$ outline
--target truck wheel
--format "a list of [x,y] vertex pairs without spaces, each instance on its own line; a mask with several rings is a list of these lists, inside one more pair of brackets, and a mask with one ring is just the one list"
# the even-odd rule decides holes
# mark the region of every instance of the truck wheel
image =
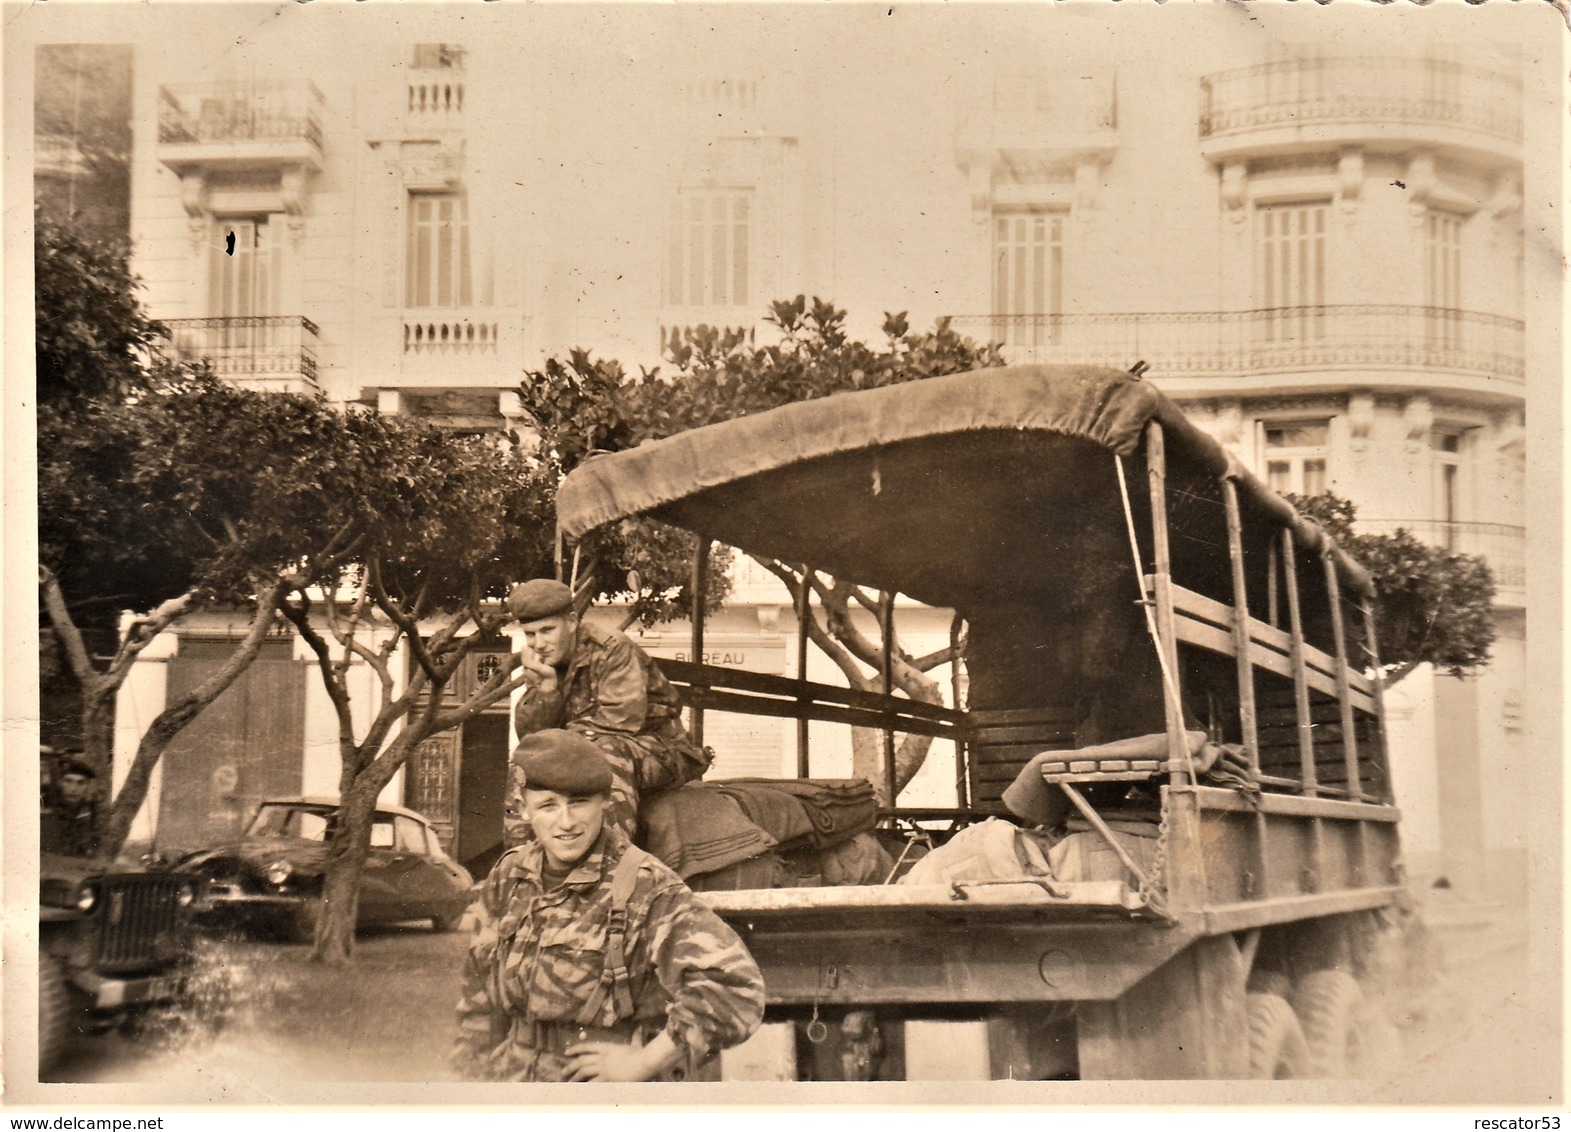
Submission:
[[1295,1079],[1304,1077],[1308,1074],[1309,1055],[1303,1031],[1290,1004],[1279,995],[1252,993],[1247,996],[1250,1075],[1253,1079]]
[[62,962],[54,955],[40,954],[39,961],[38,1066],[40,1078],[44,1077],[58,1062],[64,1051],[69,1034],[73,1011]]
[[439,933],[452,932],[458,927],[464,913],[454,913],[436,915],[431,918],[433,929]]
[[1327,969],[1309,973],[1300,980],[1292,999],[1309,1052],[1309,1072],[1316,1078],[1345,1078],[1354,1074],[1358,1060],[1358,1046],[1363,1028],[1361,1024],[1364,1004],[1363,994],[1356,980],[1344,971]]

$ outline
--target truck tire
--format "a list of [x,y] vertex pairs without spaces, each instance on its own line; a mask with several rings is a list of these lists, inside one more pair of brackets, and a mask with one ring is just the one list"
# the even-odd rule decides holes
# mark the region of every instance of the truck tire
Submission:
[[1309,1072],[1313,1077],[1342,1079],[1354,1075],[1358,1067],[1359,1046],[1363,1031],[1364,997],[1356,979],[1344,971],[1328,969],[1311,972],[1300,979],[1292,999],[1308,1049]]
[[1272,994],[1250,993],[1247,998],[1250,1077],[1254,1079],[1294,1079],[1306,1077],[1309,1070],[1309,1052],[1302,1029],[1291,1005],[1282,997]]
[[68,1040],[73,1012],[70,993],[62,963],[57,957],[44,953],[39,958],[38,1068],[41,1079],[59,1062]]

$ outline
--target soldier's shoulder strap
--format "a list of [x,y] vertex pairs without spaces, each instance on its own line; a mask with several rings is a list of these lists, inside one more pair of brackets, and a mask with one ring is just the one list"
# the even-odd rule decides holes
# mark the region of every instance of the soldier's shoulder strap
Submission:
[[607,993],[614,997],[617,1019],[622,1020],[631,1018],[635,1010],[626,962],[625,949],[629,905],[636,887],[638,871],[650,854],[635,846],[629,844],[611,874],[609,889],[611,904],[603,972],[597,993],[585,1001],[577,1018],[580,1025],[592,1024]]

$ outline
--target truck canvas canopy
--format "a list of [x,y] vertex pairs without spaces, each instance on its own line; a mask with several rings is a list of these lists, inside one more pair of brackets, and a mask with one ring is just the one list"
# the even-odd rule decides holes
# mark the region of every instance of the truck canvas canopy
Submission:
[[[803,563],[935,605],[954,607],[1033,592],[1052,584],[1053,563],[1082,542],[1088,529],[1106,529],[1123,539],[1124,520],[1111,458],[1136,456],[1149,422],[1158,421],[1166,431],[1169,475],[1176,479],[1235,479],[1244,508],[1275,527],[1291,526],[1302,548],[1318,552],[1326,538],[1188,419],[1152,384],[1110,368],[1019,366],[982,370],[816,399],[696,429],[590,460],[566,478],[558,495],[558,527],[570,541],[607,522],[645,513],[757,555]],[[1367,572],[1339,550],[1334,551],[1343,586],[1359,596],[1371,592]],[[921,555],[906,550],[911,538],[920,539]]]

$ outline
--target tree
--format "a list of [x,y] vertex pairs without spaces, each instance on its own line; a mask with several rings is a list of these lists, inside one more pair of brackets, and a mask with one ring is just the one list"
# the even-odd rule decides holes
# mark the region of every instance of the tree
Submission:
[[[631,378],[615,360],[595,360],[581,350],[528,374],[520,394],[540,433],[542,452],[565,474],[595,452],[627,449],[647,440],[804,400],[1003,364],[996,345],[980,346],[955,332],[944,318],[928,333],[912,333],[904,312],[884,316],[885,342],[877,349],[850,338],[845,329],[846,312],[823,299],[799,297],[773,303],[766,319],[780,331],[780,341],[758,346],[747,332],[702,326],[673,332],[663,348],[676,373],[669,379],[656,368]],[[810,639],[836,663],[853,689],[883,690],[878,665],[882,642],[859,628],[856,609],[877,615],[893,595],[870,593],[845,580],[770,559],[758,559],[798,600],[805,586],[820,602],[808,628]],[[951,647],[915,657],[892,640],[894,687],[911,698],[938,704],[943,696],[929,671],[955,659]],[[601,592],[614,593],[630,548],[648,545],[647,536],[623,523],[593,544],[597,560],[605,564],[598,578]],[[859,729],[853,733],[854,771],[885,790],[875,732]],[[902,736],[896,755],[896,793],[920,770],[932,742],[925,736]],[[650,620],[676,612],[667,594],[654,601],[636,593],[638,615]],[[667,547],[694,554],[695,542],[684,533]]]
[[[460,724],[522,685],[516,656],[456,704],[445,694],[468,655],[493,637],[509,617],[499,600],[513,580],[548,573],[552,558],[550,510],[555,477],[509,442],[494,438],[456,437],[420,420],[351,412],[344,416],[335,465],[324,473],[322,493],[352,503],[355,553],[301,569],[303,580],[283,601],[282,611],[315,654],[322,683],[337,715],[341,764],[338,831],[329,847],[322,902],[311,958],[333,966],[347,963],[352,956],[360,874],[368,855],[372,819],[378,796],[424,740]],[[376,700],[356,718],[352,672],[357,665],[371,670]]]
[[1483,558],[1425,544],[1403,527],[1390,534],[1361,534],[1355,529],[1356,508],[1350,501],[1329,492],[1310,497],[1287,496],[1302,513],[1318,522],[1345,550],[1367,568],[1374,582],[1380,656],[1388,684],[1394,684],[1426,662],[1456,677],[1474,673],[1487,665],[1495,633],[1492,606],[1495,590],[1493,575]]
[[124,243],[88,238],[68,224],[56,223],[35,207],[35,326],[38,405],[66,410],[79,409],[97,399],[121,399],[147,387],[159,375],[173,370],[157,361],[157,346],[166,332],[161,323],[145,315],[136,294],[139,283],[130,270]]
[[[337,413],[315,397],[257,393],[229,386],[207,375],[174,373],[125,401],[99,397],[39,409],[40,596],[44,612],[81,687],[81,734],[85,757],[107,782],[112,757],[114,698],[143,650],[164,631],[198,609],[242,609],[248,612],[248,629],[226,660],[192,692],[166,705],[142,736],[119,792],[100,816],[100,842],[107,854],[117,854],[146,795],[152,772],[172,738],[243,673],[276,623],[278,603],[300,580],[302,562],[320,570],[355,553],[357,533],[344,519],[345,507],[317,490],[335,460]],[[122,610],[135,610],[115,636],[107,659],[97,659],[81,627]]]

